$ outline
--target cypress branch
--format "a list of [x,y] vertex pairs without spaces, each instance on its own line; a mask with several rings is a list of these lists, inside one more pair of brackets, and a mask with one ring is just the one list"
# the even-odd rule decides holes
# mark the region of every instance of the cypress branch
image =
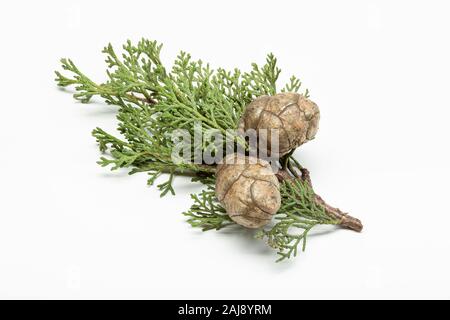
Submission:
[[[194,123],[201,123],[201,134],[210,129],[216,130],[232,140],[234,147],[246,144],[237,134],[231,135],[228,129],[236,129],[246,106],[257,97],[264,95],[273,95],[277,93],[277,81],[281,71],[277,66],[277,60],[273,54],[268,54],[264,65],[252,64],[250,71],[214,69],[200,60],[193,60],[187,52],[180,52],[169,71],[160,59],[162,45],[154,41],[143,39],[134,45],[129,40],[122,47],[122,53],[118,54],[110,43],[103,50],[107,67],[107,80],[103,83],[96,83],[88,77],[69,59],[61,59],[61,66],[66,75],[56,70],[56,81],[59,87],[74,86],[74,98],[84,103],[90,102],[92,98],[98,96],[108,104],[118,106],[117,118],[120,137],[106,132],[100,128],[95,128],[92,133],[103,154],[97,163],[114,171],[119,168],[128,168],[130,174],[145,172],[149,173],[148,185],[153,185],[162,174],[168,175],[168,180],[157,185],[162,197],[168,193],[175,194],[172,181],[176,175],[193,176],[192,181],[203,183],[207,188],[200,193],[192,195],[194,203],[185,214],[190,224],[203,230],[218,230],[234,224],[214,195],[215,167],[206,163],[176,162],[171,157],[175,144],[166,133],[182,129],[193,135],[197,129]],[[313,190],[307,172],[290,154],[280,161],[282,168],[278,176],[282,182],[281,187],[282,205],[273,224],[257,233],[257,237],[264,239],[278,252],[280,260],[296,256],[299,245],[304,251],[307,236],[311,229],[318,224],[342,224],[347,227],[353,227],[355,222],[339,210],[327,205]],[[282,92],[299,92],[302,82],[293,75],[287,84],[281,88]],[[200,152],[210,151],[213,146],[211,142],[203,142]],[[309,97],[307,89],[302,95]]]

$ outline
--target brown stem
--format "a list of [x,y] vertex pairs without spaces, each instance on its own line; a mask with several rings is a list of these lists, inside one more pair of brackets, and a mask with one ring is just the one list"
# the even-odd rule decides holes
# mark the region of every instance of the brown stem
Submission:
[[[359,232],[364,228],[360,220],[349,215],[349,214],[342,211],[338,208],[333,207],[326,203],[322,198],[322,197],[314,193],[316,203],[322,206],[325,210],[328,215],[333,218],[339,220],[339,225],[346,228]],[[298,179],[300,179],[308,184],[312,189],[312,184],[309,171],[305,168],[301,168],[301,178],[296,178],[290,175],[288,171],[283,169],[278,171],[277,178],[281,181],[288,181]]]
[[363,229],[363,226],[360,220],[351,216],[347,213],[345,213],[338,208],[333,207],[327,204],[320,196],[316,194],[315,199],[316,203],[323,206],[328,215],[338,220],[339,220],[339,225],[346,228],[359,232]]
[[134,95],[135,94],[130,94],[130,96],[133,100],[134,99],[144,102],[148,104],[155,104],[157,101],[151,98],[142,97]]

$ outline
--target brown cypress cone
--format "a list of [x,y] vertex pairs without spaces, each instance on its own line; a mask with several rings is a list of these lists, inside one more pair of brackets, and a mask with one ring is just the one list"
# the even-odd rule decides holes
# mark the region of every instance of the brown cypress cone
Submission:
[[[279,139],[279,147],[278,156],[280,157],[299,146],[314,138],[317,132],[320,114],[318,106],[313,102],[300,94],[294,93],[280,93],[273,96],[262,96],[257,98],[247,106],[241,119],[239,129],[245,131],[249,129],[254,129],[259,139],[258,144],[266,146],[269,152],[271,148],[270,144],[271,140],[271,129],[278,129]],[[258,133],[263,129],[267,130],[267,136]]]
[[225,157],[217,167],[216,172],[216,196],[225,208],[227,213],[234,222],[248,228],[259,228],[265,225],[271,221],[272,217],[278,210],[281,204],[281,198],[278,179],[273,172],[271,166],[267,161],[235,153]]

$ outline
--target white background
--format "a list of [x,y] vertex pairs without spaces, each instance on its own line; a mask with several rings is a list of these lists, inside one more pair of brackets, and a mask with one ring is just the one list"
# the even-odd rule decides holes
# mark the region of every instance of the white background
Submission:
[[[0,298],[247,298],[251,299],[312,298],[450,298],[450,275],[449,143],[450,7],[447,1],[123,1],[8,1],[2,1],[0,11],[1,48],[0,53],[0,139]],[[111,172],[95,164],[100,154],[90,132],[96,125],[108,130],[115,130],[114,109],[98,102],[87,105],[76,103],[68,93],[58,89],[53,81],[60,57],[71,57],[85,73],[100,81],[105,80],[102,47],[110,41],[118,47],[127,39],[138,40],[142,36],[165,43],[162,58],[170,65],[180,48],[216,66],[247,68],[252,61],[263,63],[266,52],[275,52],[283,70],[282,81],[292,73],[299,75],[321,109],[322,117],[317,138],[297,151],[296,156],[311,170],[316,190],[329,202],[351,212],[364,221],[365,229],[361,234],[345,230],[319,229],[309,239],[306,252],[291,261],[275,265],[276,254],[241,228],[205,233],[190,228],[181,213],[191,205],[189,194],[202,188],[182,178],[176,179],[177,196],[160,198],[157,190],[146,186],[146,175],[127,176],[126,172]]]

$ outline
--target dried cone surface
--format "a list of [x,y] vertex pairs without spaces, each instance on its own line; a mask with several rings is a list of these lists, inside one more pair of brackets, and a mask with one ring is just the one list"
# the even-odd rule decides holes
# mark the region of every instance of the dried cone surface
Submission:
[[[268,151],[271,151],[270,145],[271,139],[271,129],[278,129],[279,139],[279,148],[278,155],[282,156],[286,154],[291,150],[314,138],[317,131],[320,117],[319,107],[314,103],[300,94],[294,93],[281,93],[273,96],[262,96],[257,98],[248,105],[241,120],[240,129],[246,130],[251,129],[255,129],[259,139],[259,145],[267,146]],[[266,140],[260,132],[261,129],[266,129],[267,133]]]
[[248,157],[238,154],[231,154],[224,158],[217,168],[216,173],[216,196],[223,205],[231,219],[242,226],[249,228],[259,228],[269,223],[273,215],[279,210],[281,203],[281,198],[279,188],[279,183],[271,168],[270,164],[266,161],[252,157]]

